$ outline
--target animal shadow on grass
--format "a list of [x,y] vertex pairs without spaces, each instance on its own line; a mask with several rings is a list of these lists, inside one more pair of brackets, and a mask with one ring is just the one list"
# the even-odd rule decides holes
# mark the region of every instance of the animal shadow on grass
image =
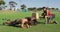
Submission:
[[21,28],[21,25],[8,25],[0,24],[0,26],[9,26],[14,27]]
[[8,26],[14,27],[21,28],[21,25],[5,25]]
[[36,22],[39,24],[44,24],[44,22]]
[[12,26],[14,27],[21,28],[21,26]]

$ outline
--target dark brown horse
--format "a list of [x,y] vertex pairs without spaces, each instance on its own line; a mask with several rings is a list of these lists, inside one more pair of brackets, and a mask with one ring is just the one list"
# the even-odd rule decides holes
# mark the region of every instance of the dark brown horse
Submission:
[[2,23],[5,24],[9,24],[10,26],[14,26],[18,24],[21,24],[21,26],[23,29],[25,24],[27,28],[30,28],[32,24],[33,21],[34,25],[38,24],[37,23],[37,20],[35,18],[27,17],[22,19],[17,19],[13,21],[9,21]]

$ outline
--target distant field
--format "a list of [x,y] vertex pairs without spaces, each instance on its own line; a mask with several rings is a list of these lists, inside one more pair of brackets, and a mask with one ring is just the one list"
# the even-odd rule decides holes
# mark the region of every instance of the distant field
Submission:
[[[29,29],[25,28],[24,29],[16,27],[8,26],[4,26],[1,24],[7,20],[2,20],[5,19],[9,19],[13,20],[18,18],[22,18],[26,17],[31,16],[31,12],[21,12],[9,11],[0,11],[0,32],[60,32],[60,24],[39,24],[37,26],[33,26],[30,28]],[[53,11],[52,13],[56,15],[56,18],[54,20],[58,21],[58,23],[60,23],[60,12]],[[39,20],[41,19],[37,20],[40,22],[44,22],[44,19]],[[40,16],[42,12],[40,10],[39,12]]]

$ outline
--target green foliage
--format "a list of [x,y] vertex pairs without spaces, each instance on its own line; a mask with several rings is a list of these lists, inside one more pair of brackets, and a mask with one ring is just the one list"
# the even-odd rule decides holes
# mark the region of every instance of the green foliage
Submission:
[[15,5],[17,5],[17,3],[13,1],[11,1],[9,2],[10,8],[11,11],[14,6],[14,11],[15,9]]
[[17,6],[17,3],[13,1],[10,1],[9,4],[11,5],[12,4],[16,4]]
[[36,7],[32,7],[34,8],[28,8],[28,10],[32,11],[37,10]]
[[41,8],[36,9],[39,10],[41,10]]
[[0,5],[5,5],[5,1],[1,0],[0,3]]
[[[5,2],[4,0],[0,0],[0,10],[2,10],[4,8],[6,7],[4,7],[6,3]],[[2,7],[2,5],[3,5],[3,6]]]
[[21,9],[25,9],[26,7],[27,6],[23,4],[22,6],[21,4]]

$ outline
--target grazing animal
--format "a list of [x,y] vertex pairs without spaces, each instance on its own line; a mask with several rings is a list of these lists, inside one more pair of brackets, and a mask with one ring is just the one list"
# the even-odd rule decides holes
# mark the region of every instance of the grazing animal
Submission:
[[7,20],[7,22],[4,22],[3,25],[7,24],[11,26],[15,26],[16,25],[21,24],[21,26],[23,29],[25,24],[27,28],[30,28],[32,24],[32,21],[35,21],[33,22],[35,26],[37,24],[37,20],[35,18],[27,17],[22,19],[17,19],[13,21]]

